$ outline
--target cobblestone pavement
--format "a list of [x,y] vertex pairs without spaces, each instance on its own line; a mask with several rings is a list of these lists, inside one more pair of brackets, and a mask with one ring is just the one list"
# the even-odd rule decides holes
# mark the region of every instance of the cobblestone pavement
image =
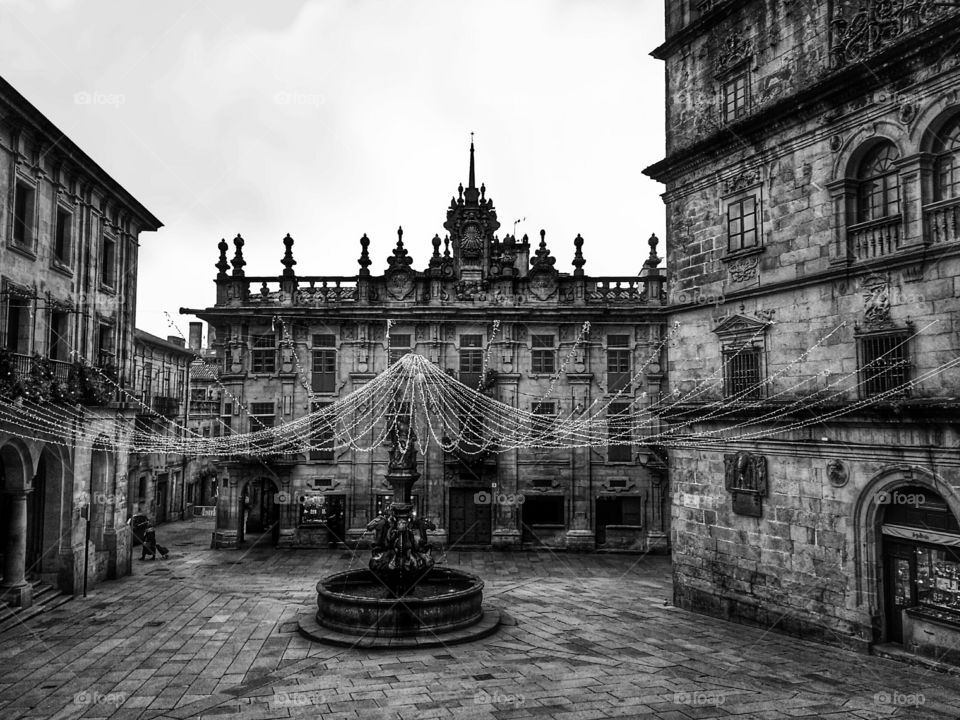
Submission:
[[257,547],[243,551],[215,551],[208,549],[212,520],[195,520],[159,526],[158,540],[172,549],[169,561],[135,561],[135,575],[98,586],[93,592],[0,637],[0,717],[214,718],[463,718],[584,720],[614,717],[683,720],[694,718],[960,718],[960,678],[883,659],[860,655],[693,614],[670,606],[669,559],[661,557],[535,553],[450,552],[445,563],[479,574],[486,580],[485,602],[506,612],[514,622],[487,639],[446,648],[405,651],[360,651],[312,644],[296,632],[296,615],[315,607],[315,583],[324,574],[365,563],[365,557],[340,550],[280,551]]

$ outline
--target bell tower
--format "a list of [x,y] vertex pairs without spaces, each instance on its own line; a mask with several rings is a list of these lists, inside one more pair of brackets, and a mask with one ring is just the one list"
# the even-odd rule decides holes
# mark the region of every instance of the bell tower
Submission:
[[475,187],[475,172],[474,145],[471,133],[468,185],[465,189],[462,184],[458,187],[459,198],[452,198],[444,228],[448,231],[451,241],[454,270],[458,279],[468,282],[482,282],[490,275],[491,248],[495,241],[494,234],[500,227],[492,201],[485,197],[485,186]]

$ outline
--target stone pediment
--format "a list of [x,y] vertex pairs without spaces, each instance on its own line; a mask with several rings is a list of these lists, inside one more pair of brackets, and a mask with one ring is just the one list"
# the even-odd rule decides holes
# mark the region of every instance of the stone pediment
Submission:
[[757,336],[762,336],[770,323],[743,315],[735,314],[721,321],[713,330],[714,333],[722,338],[729,338]]

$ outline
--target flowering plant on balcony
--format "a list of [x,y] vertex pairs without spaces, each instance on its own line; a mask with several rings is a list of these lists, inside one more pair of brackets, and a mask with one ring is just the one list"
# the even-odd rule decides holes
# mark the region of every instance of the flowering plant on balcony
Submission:
[[35,352],[32,358],[29,372],[21,379],[22,395],[27,399],[36,403],[44,403],[51,401],[51,386],[54,381],[54,374],[51,364],[48,359]]
[[13,400],[22,393],[22,388],[17,378],[16,365],[12,352],[5,348],[0,348],[0,397],[9,400]]

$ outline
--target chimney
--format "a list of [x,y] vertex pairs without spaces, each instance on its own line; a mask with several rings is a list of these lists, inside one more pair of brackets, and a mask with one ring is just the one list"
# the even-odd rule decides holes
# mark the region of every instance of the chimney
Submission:
[[199,352],[202,344],[202,329],[203,323],[199,321],[189,322],[189,349]]
[[178,336],[172,335],[168,335],[166,339],[170,343],[176,345],[180,347],[185,347],[185,343],[183,338]]

